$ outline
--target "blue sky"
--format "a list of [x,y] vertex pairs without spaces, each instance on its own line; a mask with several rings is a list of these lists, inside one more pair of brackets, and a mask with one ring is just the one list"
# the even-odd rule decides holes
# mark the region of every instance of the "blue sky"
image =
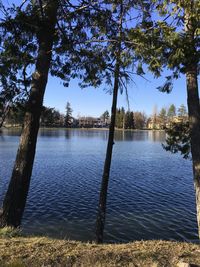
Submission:
[[[44,100],[44,106],[54,107],[64,114],[67,101],[71,103],[74,117],[91,115],[92,116],[100,116],[107,109],[110,113],[112,97],[110,94],[106,93],[104,89],[107,86],[103,86],[96,89],[90,88],[81,89],[78,85],[78,81],[72,79],[68,88],[63,86],[59,79],[49,77]],[[144,77],[150,81],[145,80],[140,77],[134,76],[131,78],[135,81],[130,83],[128,87],[129,95],[130,109],[134,111],[144,111],[148,115],[150,115],[155,105],[157,106],[158,110],[162,107],[167,107],[172,103],[176,105],[177,107],[183,104],[187,105],[186,85],[185,76],[183,76],[174,82],[174,90],[169,94],[159,92],[156,87],[163,84],[165,79],[166,73],[163,73],[163,78],[156,79],[150,74],[148,74]],[[126,94],[121,94],[118,99],[118,107],[124,106],[127,110]],[[17,5],[22,3],[22,0],[2,0],[3,4],[10,6],[13,2]]]
[[[54,107],[64,113],[67,101],[70,101],[73,111],[73,116],[77,117],[78,115],[83,116],[91,115],[92,116],[100,116],[106,109],[110,112],[112,96],[103,89],[107,86],[102,86],[98,88],[88,87],[90,88],[81,89],[78,85],[78,81],[72,80],[68,88],[64,87],[58,79],[50,77],[49,78],[44,100],[44,105]],[[185,76],[183,76],[178,80],[174,82],[174,90],[169,94],[159,92],[156,87],[164,83],[164,78],[155,79],[151,74],[147,74],[145,77],[149,80],[148,81],[136,76],[132,77],[135,83],[131,82],[128,87],[129,95],[130,109],[136,111],[136,110],[143,111],[148,115],[150,115],[155,105],[157,105],[158,111],[162,106],[167,107],[172,103],[176,105],[177,107],[183,104],[187,105],[186,85]],[[118,99],[118,107],[124,106],[126,110],[127,108],[126,94],[121,94]]]

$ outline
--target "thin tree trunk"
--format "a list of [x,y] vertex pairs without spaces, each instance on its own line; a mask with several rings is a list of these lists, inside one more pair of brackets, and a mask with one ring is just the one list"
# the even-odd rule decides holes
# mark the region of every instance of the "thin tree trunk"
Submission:
[[53,43],[58,2],[56,1],[48,1],[45,10],[45,18],[43,19],[41,29],[38,35],[38,42],[39,46],[38,50],[38,54],[35,71],[32,76],[32,82],[30,96],[27,105],[27,110],[25,114],[24,123],[19,146],[13,171],[7,192],[4,199],[2,211],[0,217],[0,227],[10,226],[15,227],[20,226],[25,206],[29,188],[33,165],[35,154],[40,118],[42,107],[44,94],[47,82],[52,52],[51,52]]
[[108,185],[109,181],[110,169],[112,157],[112,153],[114,142],[115,123],[116,115],[117,101],[119,85],[120,71],[120,66],[121,44],[121,39],[122,25],[123,9],[123,5],[121,2],[120,9],[119,31],[118,34],[119,39],[118,42],[118,46],[116,54],[116,63],[114,73],[114,81],[113,96],[112,100],[111,117],[111,121],[109,129],[109,134],[107,146],[106,156],[105,160],[101,186],[99,200],[99,201],[96,224],[96,242],[98,243],[102,243],[103,241],[103,235],[105,223],[106,207],[107,197]]
[[[190,15],[188,10],[185,14],[185,32],[187,36],[188,43],[187,46],[188,50],[186,56],[190,54],[189,61],[186,66],[186,71],[187,93],[187,98],[188,108],[189,122],[191,138],[191,150],[193,166],[194,188],[195,188],[196,198],[197,221],[199,238],[200,238],[200,106],[198,88],[197,73],[197,69],[198,59],[196,49],[195,50],[194,37],[195,28],[194,19]],[[194,8],[194,1],[191,1],[190,4],[191,12]]]
[[111,121],[109,129],[109,135],[105,160],[101,186],[98,209],[96,225],[96,242],[98,243],[102,243],[103,241],[103,234],[105,222],[106,207],[107,195],[109,178],[111,162],[112,157],[112,153],[114,142],[115,121],[116,115],[117,98],[118,94],[119,82],[119,64],[116,64],[115,72],[115,76],[114,87],[112,104],[111,115]]

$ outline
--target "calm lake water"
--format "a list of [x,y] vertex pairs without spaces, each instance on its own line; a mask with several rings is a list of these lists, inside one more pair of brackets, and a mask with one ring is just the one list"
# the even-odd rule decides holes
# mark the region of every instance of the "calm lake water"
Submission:
[[[108,203],[105,232],[105,242],[126,242],[144,239],[157,239],[176,240],[197,241],[197,228],[195,210],[195,201],[192,177],[192,165],[190,160],[184,160],[178,155],[173,155],[163,150],[161,145],[164,141],[165,136],[163,132],[149,131],[140,131],[128,132],[117,131],[115,137],[115,141],[109,186]],[[40,130],[35,161],[27,205],[24,215],[22,226],[25,233],[47,235],[53,237],[80,240],[94,240],[95,218],[106,147],[108,132],[104,130]],[[1,203],[6,191],[15,158],[19,140],[19,132],[8,130],[0,134],[0,199]]]

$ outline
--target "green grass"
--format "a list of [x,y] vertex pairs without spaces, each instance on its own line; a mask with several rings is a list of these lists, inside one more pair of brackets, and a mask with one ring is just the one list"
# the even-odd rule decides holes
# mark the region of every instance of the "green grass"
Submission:
[[6,227],[4,228],[0,228],[0,238],[6,238],[6,237],[8,238],[21,236],[21,230],[19,229],[14,228],[10,227]]

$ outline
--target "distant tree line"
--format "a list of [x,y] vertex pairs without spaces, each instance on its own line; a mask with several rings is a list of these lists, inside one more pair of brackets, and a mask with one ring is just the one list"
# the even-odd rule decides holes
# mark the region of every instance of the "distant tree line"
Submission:
[[[66,108],[66,114],[60,113],[57,109],[49,107],[43,106],[42,109],[40,120],[40,126],[45,127],[71,127],[72,125],[72,110],[69,102],[68,101]],[[22,126],[23,124],[25,113],[25,109],[24,105],[19,103],[15,103],[14,105],[10,106],[8,111],[3,122],[5,125],[10,126]]]
[[[182,104],[178,109],[174,104],[172,104],[168,107],[170,108],[162,107],[158,113],[156,107],[154,107],[152,116],[148,118],[144,112],[136,111],[125,111],[125,107],[117,108],[116,114],[116,118],[115,127],[118,129],[144,129],[148,128],[153,129],[165,129],[168,124],[172,122],[176,122],[181,119],[185,121],[187,120],[187,108]],[[40,121],[40,127],[64,127],[68,128],[73,127],[78,127],[78,121],[72,117],[72,110],[70,102],[67,102],[65,111],[66,110],[65,114],[59,112],[57,109],[43,106]],[[11,126],[18,126],[22,125],[24,119],[25,111],[24,104],[16,103],[10,107],[5,119],[5,124]],[[106,110],[99,118],[104,122],[104,126],[108,126],[110,122],[110,113]]]
[[[50,127],[59,126],[64,126],[64,115],[54,108],[47,107],[43,106],[41,114],[40,122],[40,126],[44,126],[47,127],[52,126]],[[24,106],[16,103],[16,104],[9,108],[9,111],[5,119],[5,125],[10,126],[22,126],[23,124],[25,114],[25,110]]]
[[118,108],[116,114],[116,122],[115,124],[116,128],[121,129],[144,129],[146,126],[147,117],[144,113],[137,111],[136,112],[130,111],[124,111],[126,110],[122,107],[123,108]]
[[63,127],[65,124],[65,118],[64,114],[60,113],[59,111],[54,108],[47,107],[43,107],[43,109],[41,115],[40,125],[43,127]]

